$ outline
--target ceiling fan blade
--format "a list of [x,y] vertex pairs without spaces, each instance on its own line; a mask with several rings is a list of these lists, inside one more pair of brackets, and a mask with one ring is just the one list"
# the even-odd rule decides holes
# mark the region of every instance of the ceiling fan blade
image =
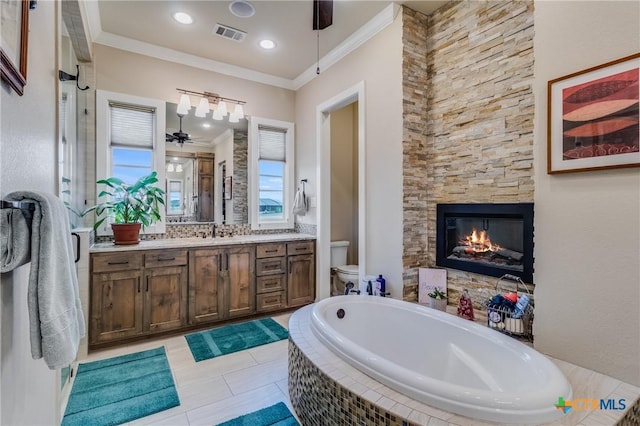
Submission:
[[313,30],[321,30],[326,28],[332,24],[333,6],[333,0],[313,0]]

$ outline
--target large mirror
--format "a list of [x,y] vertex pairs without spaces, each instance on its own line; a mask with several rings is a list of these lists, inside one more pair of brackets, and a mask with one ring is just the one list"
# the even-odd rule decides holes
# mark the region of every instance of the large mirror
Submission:
[[[194,117],[195,107],[179,121],[176,103],[166,103],[166,124],[167,128],[166,157],[166,195],[167,217],[169,222],[214,222],[224,224],[243,224],[248,223],[247,177],[248,121],[243,118],[237,123],[229,123],[228,116],[221,120],[214,120],[209,113],[205,118]],[[190,139],[181,144],[170,136],[180,131],[189,134]]]

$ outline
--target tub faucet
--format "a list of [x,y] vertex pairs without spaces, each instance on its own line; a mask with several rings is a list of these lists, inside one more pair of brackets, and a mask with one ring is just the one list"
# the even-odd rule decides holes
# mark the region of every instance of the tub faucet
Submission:
[[354,289],[354,283],[352,282],[347,282],[345,285],[345,290],[344,294],[347,295],[354,293],[359,295],[360,294],[360,290],[358,290]]

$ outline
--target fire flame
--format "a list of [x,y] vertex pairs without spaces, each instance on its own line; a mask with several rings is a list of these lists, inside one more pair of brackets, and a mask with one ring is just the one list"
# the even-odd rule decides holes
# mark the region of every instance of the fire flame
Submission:
[[491,243],[491,241],[487,233],[483,230],[479,232],[474,228],[471,234],[466,236],[463,242],[475,252],[480,253],[490,251],[494,251],[500,249],[500,246]]

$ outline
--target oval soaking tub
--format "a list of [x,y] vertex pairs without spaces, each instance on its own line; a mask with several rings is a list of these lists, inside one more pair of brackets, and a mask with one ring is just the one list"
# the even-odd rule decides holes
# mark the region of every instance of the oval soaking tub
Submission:
[[320,301],[314,305],[311,316],[311,328],[315,336],[336,354],[354,367],[401,393],[428,405],[457,414],[493,422],[526,423],[543,423],[559,419],[564,414],[554,406],[559,396],[572,399],[572,388],[560,371],[548,358],[517,340],[465,319],[416,304],[388,298],[363,296],[337,296]]

